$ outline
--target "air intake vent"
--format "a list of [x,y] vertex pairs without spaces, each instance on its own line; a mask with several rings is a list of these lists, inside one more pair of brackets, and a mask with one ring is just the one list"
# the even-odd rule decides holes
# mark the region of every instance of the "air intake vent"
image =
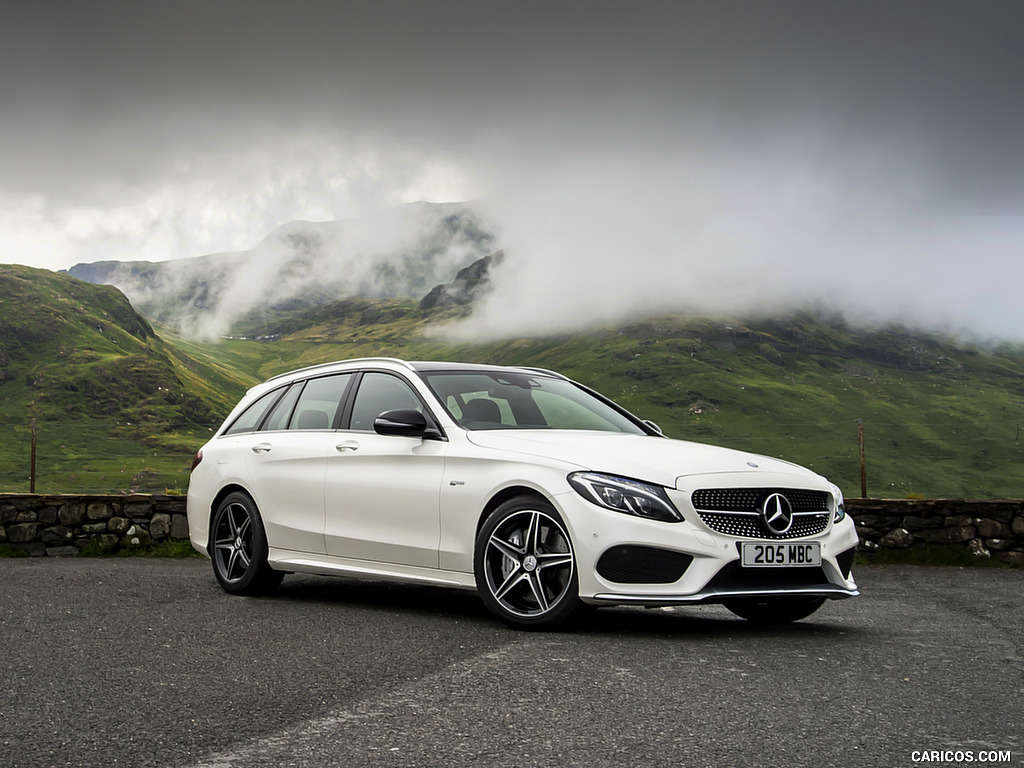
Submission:
[[606,551],[601,557],[597,565],[597,573],[611,582],[630,584],[663,584],[674,583],[681,578],[694,558],[687,554],[656,548],[640,546],[617,546]]
[[736,589],[786,587],[809,587],[831,585],[822,568],[778,568],[756,569],[743,568],[737,560],[725,565],[708,583],[705,589]]

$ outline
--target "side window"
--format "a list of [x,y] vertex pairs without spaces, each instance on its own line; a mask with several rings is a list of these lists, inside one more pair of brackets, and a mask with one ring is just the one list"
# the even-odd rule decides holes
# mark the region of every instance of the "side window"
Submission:
[[252,432],[259,424],[267,409],[282,393],[282,389],[276,389],[260,397],[240,414],[224,433],[226,435]]
[[297,382],[290,387],[287,392],[276,404],[260,428],[261,431],[281,430],[286,429],[297,399],[303,388],[303,382]]
[[342,397],[353,374],[331,375],[308,380],[302,390],[288,426],[291,430],[322,430],[331,429],[341,404]]
[[350,429],[354,430],[373,431],[373,421],[383,412],[396,409],[412,409],[423,412],[423,405],[410,386],[396,376],[382,373],[371,372],[364,375],[360,383],[353,406]]

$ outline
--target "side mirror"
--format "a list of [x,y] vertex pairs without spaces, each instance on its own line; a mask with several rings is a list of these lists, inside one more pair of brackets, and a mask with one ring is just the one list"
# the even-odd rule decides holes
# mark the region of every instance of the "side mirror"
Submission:
[[397,409],[381,413],[374,421],[374,430],[377,434],[384,435],[414,437],[423,437],[428,429],[428,422],[423,414],[413,409]]

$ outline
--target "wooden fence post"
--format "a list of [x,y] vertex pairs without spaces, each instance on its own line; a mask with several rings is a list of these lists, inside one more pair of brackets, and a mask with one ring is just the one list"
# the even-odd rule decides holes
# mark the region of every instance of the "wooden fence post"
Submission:
[[31,428],[31,440],[30,463],[30,493],[34,494],[36,491],[36,469],[37,447],[37,425],[34,419]]
[[860,478],[861,492],[861,498],[867,498],[866,462],[865,457],[865,447],[863,419],[858,418],[859,447]]

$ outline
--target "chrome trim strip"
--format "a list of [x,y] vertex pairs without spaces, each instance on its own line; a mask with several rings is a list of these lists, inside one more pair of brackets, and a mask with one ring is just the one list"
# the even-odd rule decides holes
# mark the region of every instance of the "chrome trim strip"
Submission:
[[592,596],[594,601],[609,604],[663,606],[679,604],[693,604],[717,602],[733,598],[748,597],[783,596],[818,596],[834,599],[843,599],[860,595],[859,589],[848,589],[835,585],[807,585],[782,588],[768,588],[706,589],[691,595],[637,595],[602,593]]
[[[364,357],[360,358],[356,358],[337,360],[313,365],[282,373],[267,379],[265,383],[277,380],[295,374],[304,373],[343,364],[354,364],[361,365],[369,363],[384,362],[396,364],[401,366],[408,370],[415,372],[415,368],[407,361],[391,357]],[[340,369],[339,373],[349,372]]]
[[538,367],[526,366],[510,366],[518,369],[544,374],[566,381],[570,380],[564,375],[548,369]]
[[[761,517],[760,511],[735,510],[714,510],[695,507],[695,511],[701,513],[731,515],[755,517]],[[817,510],[815,511],[805,511],[793,512],[793,517],[805,517],[831,514],[830,510]]]

